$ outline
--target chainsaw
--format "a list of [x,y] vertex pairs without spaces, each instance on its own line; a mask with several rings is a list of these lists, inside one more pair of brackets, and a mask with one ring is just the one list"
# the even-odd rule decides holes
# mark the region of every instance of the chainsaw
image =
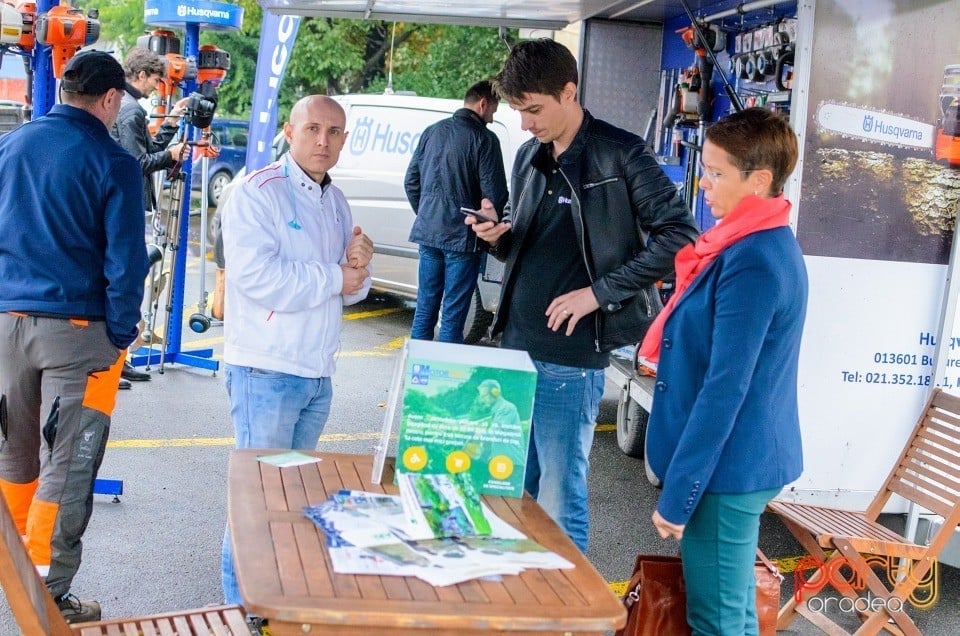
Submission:
[[881,109],[875,109],[842,102],[822,101],[817,108],[815,118],[821,130],[839,134],[843,137],[887,146],[924,151],[932,150],[935,159],[944,161],[952,166],[960,166],[960,70],[960,65],[946,66],[940,97],[941,117],[935,125]]

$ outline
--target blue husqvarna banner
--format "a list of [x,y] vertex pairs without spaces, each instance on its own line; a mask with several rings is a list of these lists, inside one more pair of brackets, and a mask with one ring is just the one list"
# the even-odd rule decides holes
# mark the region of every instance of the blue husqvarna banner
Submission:
[[300,16],[277,15],[264,11],[263,16],[252,105],[252,110],[245,167],[248,174],[265,166],[271,159],[271,144],[277,128],[277,102],[279,90],[294,43],[300,20]]
[[243,8],[233,3],[219,2],[208,0],[144,0],[144,22],[148,25],[181,28],[188,24],[198,24],[206,30],[237,30],[241,28],[244,12]]

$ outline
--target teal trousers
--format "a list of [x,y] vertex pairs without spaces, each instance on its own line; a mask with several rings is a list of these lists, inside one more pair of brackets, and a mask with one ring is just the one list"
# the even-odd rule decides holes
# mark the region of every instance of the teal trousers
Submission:
[[694,636],[755,636],[758,632],[755,598],[754,564],[759,532],[759,518],[768,502],[780,492],[778,488],[743,494],[704,494],[685,527],[680,546],[687,597],[687,620]]

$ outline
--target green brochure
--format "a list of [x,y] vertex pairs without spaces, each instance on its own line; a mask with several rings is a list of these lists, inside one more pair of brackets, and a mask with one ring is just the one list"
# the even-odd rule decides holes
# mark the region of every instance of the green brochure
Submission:
[[413,340],[408,342],[402,371],[401,408],[396,468],[398,473],[453,474],[466,473],[481,494],[521,497],[536,384],[536,371],[527,353],[520,351]]

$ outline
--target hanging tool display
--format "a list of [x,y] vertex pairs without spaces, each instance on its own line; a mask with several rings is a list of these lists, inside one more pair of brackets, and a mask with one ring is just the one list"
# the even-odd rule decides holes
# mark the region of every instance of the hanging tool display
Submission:
[[[181,259],[177,258],[180,247],[181,234],[177,229],[180,225],[180,212],[182,207],[186,176],[181,168],[182,164],[179,157],[177,162],[167,175],[170,185],[165,202],[161,202],[159,206],[165,229],[170,228],[163,235],[163,245],[164,253],[170,253],[169,269],[165,271],[166,258],[161,260],[158,278],[162,283],[166,281],[166,277],[173,278],[175,269]],[[164,305],[165,323],[169,332],[174,307],[173,302],[174,284],[166,284],[166,300]],[[159,289],[151,308],[152,324],[148,324],[148,333],[155,334],[155,324],[158,313]],[[161,344],[159,367],[159,372],[163,374],[166,357],[166,347]],[[151,354],[154,340],[151,336],[150,344]]]
[[195,80],[198,72],[196,61],[181,54],[181,40],[172,31],[165,29],[156,29],[138,38],[136,46],[156,52],[164,60],[165,70],[157,86],[157,96],[152,103],[153,107],[148,128],[151,135],[156,135],[163,120],[171,109],[177,91],[185,82]]
[[[694,30],[696,37],[694,41],[700,43],[714,68],[718,66],[716,55],[714,48],[717,42],[711,43],[707,36],[704,35],[704,30],[699,22],[695,17],[690,8],[687,0],[681,0],[681,3],[687,15],[691,22],[691,28]],[[724,85],[724,89],[734,108],[738,112],[743,110],[743,106],[735,90],[726,77],[724,73],[719,73],[720,77]],[[723,47],[725,48],[726,40],[724,39]]]
[[[194,161],[201,160],[200,237],[200,287],[197,311],[189,317],[188,324],[192,331],[202,334],[209,329],[212,323],[211,317],[207,315],[206,267],[208,214],[209,160],[218,156],[219,140],[212,139],[209,124],[201,132],[199,140],[191,143],[195,146]],[[206,86],[218,89],[226,77],[227,72],[230,68],[230,54],[212,45],[202,45],[198,53],[198,80],[202,89]]]
[[734,37],[734,50],[731,55],[727,71],[739,83],[745,106],[763,106],[775,102],[783,111],[788,108],[793,81],[797,19],[785,18],[752,29],[739,31]]
[[[154,29],[140,44],[161,54],[166,61],[167,67],[162,85],[164,115],[171,110],[175,87],[180,88],[188,100],[182,120],[186,126],[187,139],[203,142],[197,131],[210,126],[218,100],[214,77],[223,69],[224,54],[217,54],[214,50],[204,49],[201,55],[200,28],[222,31],[235,31],[241,29],[244,10],[238,3],[206,0],[202,3],[185,2],[181,0],[143,0],[144,22]],[[177,363],[217,371],[221,363],[213,358],[213,349],[208,347],[186,351],[181,349],[187,250],[181,248],[186,246],[190,228],[189,201],[193,162],[190,154],[185,154],[176,178],[171,180],[170,196],[163,207],[171,211],[166,221],[160,223],[165,233],[170,235],[167,250],[173,261],[169,269],[166,305],[164,309],[166,316],[162,356],[142,349],[133,352],[130,363],[136,366],[154,363]],[[183,52],[181,56],[180,39],[169,29],[182,30]],[[205,74],[197,87],[201,64]],[[213,56],[214,62],[208,62],[207,56]],[[171,215],[176,206],[176,216]]]
[[685,69],[678,88],[680,107],[679,111],[682,115],[695,123],[711,120],[713,97],[711,87],[714,66],[713,59],[707,53],[708,49],[712,52],[720,52],[726,49],[726,34],[714,25],[692,25],[677,30],[687,47],[695,53],[694,64]]
[[[162,179],[169,183],[169,187],[162,191],[152,216],[153,243],[148,245],[151,267],[147,289],[147,302],[140,339],[153,352],[154,345],[164,345],[165,338],[157,332],[157,322],[160,315],[160,299],[166,293],[167,301],[163,308],[165,319],[163,324],[168,324],[171,309],[170,294],[172,287],[169,283],[172,277],[177,261],[176,257],[179,246],[179,232],[177,231],[182,203],[183,186],[182,157],[178,157],[174,166],[168,171],[161,171]],[[147,368],[150,368],[148,356]],[[161,370],[163,360],[161,355]]]
[[0,2],[0,53],[8,51],[19,53],[28,53],[33,50],[35,43],[35,37],[34,28],[36,20],[36,2],[29,2],[21,1],[16,3]]
[[24,106],[21,111],[21,121],[30,121],[32,113],[32,93],[33,75],[32,52],[35,46],[35,26],[37,9],[36,2],[21,0],[15,3],[0,0],[0,66],[7,52],[21,56],[27,79],[27,86]]
[[66,0],[61,0],[60,4],[37,16],[35,27],[36,41],[43,45],[51,47],[53,70],[54,77],[60,78],[65,65],[77,52],[81,47],[91,45],[99,39],[100,34],[99,11],[91,8],[85,15],[82,10],[73,8]]

